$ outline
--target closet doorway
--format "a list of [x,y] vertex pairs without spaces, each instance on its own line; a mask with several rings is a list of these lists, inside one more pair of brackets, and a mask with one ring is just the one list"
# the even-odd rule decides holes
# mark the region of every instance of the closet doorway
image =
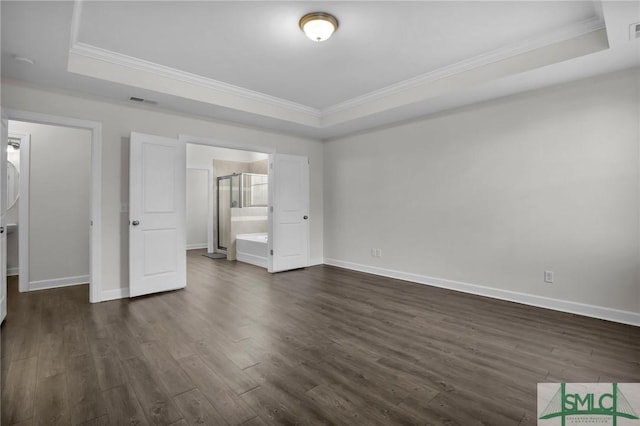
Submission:
[[17,172],[19,193],[14,213],[7,211],[7,215],[15,224],[16,245],[11,242],[9,249],[18,251],[8,257],[17,264],[10,267],[11,272],[18,272],[19,292],[89,283],[90,303],[100,302],[100,212],[101,164],[100,160],[101,142],[101,123],[7,109],[8,133],[21,136],[21,144],[17,147],[20,168]]

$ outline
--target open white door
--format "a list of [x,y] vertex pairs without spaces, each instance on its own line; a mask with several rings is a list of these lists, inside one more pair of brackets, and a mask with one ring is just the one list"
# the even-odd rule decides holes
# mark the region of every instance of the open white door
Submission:
[[269,272],[276,272],[306,267],[309,265],[309,163],[307,157],[279,154],[271,154],[270,158],[269,173],[269,238],[268,245],[270,255],[268,265]]
[[173,139],[132,132],[130,139],[130,209],[129,222],[130,297],[182,288],[186,286],[186,235],[185,216],[186,194],[186,147],[184,142]]
[[0,323],[5,319],[7,312],[7,276],[6,272],[7,258],[7,242],[6,219],[6,212],[7,204],[6,200],[7,188],[7,153],[8,131],[8,121],[3,112],[2,116],[0,150],[0,188],[3,188],[0,192],[0,281]]

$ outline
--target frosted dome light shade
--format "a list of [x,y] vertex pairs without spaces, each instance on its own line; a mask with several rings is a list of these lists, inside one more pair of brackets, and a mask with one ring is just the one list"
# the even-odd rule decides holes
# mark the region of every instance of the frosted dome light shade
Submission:
[[313,41],[318,42],[324,41],[331,37],[331,36],[338,27],[338,22],[336,18],[329,14],[321,12],[313,12],[302,17],[299,23],[300,27],[307,37]]

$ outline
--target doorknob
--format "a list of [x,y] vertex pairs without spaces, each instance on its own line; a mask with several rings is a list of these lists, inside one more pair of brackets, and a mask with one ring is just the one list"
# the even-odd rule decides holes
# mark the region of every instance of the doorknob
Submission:
[[306,216],[305,214],[303,217],[304,220],[307,220],[308,218],[307,214]]
[[0,234],[3,234],[4,232],[4,227],[0,227]]
[[138,226],[140,222],[138,220],[134,220],[132,223],[133,226]]

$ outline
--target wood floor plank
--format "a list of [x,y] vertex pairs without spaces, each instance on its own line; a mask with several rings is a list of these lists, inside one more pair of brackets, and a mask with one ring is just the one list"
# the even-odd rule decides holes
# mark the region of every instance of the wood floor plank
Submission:
[[67,385],[71,410],[71,417],[74,424],[82,423],[106,414],[105,408],[99,395],[100,390],[97,375],[92,356],[86,352],[82,354],[73,356],[67,359]]
[[141,344],[141,348],[144,355],[150,366],[160,379],[168,395],[173,396],[181,394],[195,388],[195,386],[190,379],[179,366],[177,362],[164,347],[163,345],[157,342],[147,342]]
[[222,353],[218,351],[212,346],[203,341],[197,343],[195,347],[200,358],[214,371],[221,377],[234,392],[241,394],[258,386],[256,382],[234,363]]
[[242,426],[263,426],[267,424],[259,417],[255,417],[243,423]]
[[123,322],[121,318],[120,320],[110,323],[107,331],[113,347],[118,354],[119,358],[123,361],[133,358],[138,358],[143,356],[139,345],[129,333],[127,326]]
[[[18,319],[14,327],[6,327],[2,334],[7,333],[8,341],[3,344],[5,351],[3,358],[8,361],[25,359],[38,355],[40,340],[40,324],[37,319],[33,321],[23,320],[21,323]],[[37,308],[32,306],[33,311],[37,311]],[[11,344],[5,344],[9,342]]]
[[[50,414],[50,423],[64,423],[66,405],[72,423],[92,425],[158,424],[182,426],[199,422],[236,425],[287,424],[466,424],[527,425],[536,423],[536,383],[541,382],[640,382],[640,328],[491,299],[322,265],[273,275],[253,265],[208,259],[198,250],[188,252],[188,285],[184,290],[90,305],[87,285],[20,293],[14,277],[8,284],[8,315],[2,327],[0,354],[2,365],[2,424],[35,424]],[[66,388],[54,384],[66,377]],[[53,396],[52,388],[62,389]]]
[[305,393],[322,411],[333,423],[346,425],[365,424],[370,424],[371,420],[366,418],[360,413],[360,409],[356,406],[348,399],[343,397],[331,387],[327,385],[319,385]]
[[175,422],[168,426],[189,426],[189,424],[186,420],[182,419],[181,419],[176,422]]
[[227,384],[196,355],[180,360],[180,367],[186,372],[193,382],[202,393],[211,403],[214,407],[226,420],[228,424],[235,425],[239,425],[257,415]]
[[107,426],[110,424],[109,421],[109,416],[105,415],[98,418],[90,420],[79,425],[80,426]]
[[33,421],[34,420],[30,419],[19,423],[17,423],[11,426],[31,426],[33,425]]
[[272,395],[266,387],[259,387],[247,392],[242,395],[242,399],[251,407],[253,411],[257,413],[262,421],[269,425],[294,424],[306,424],[294,410],[291,410],[287,401],[279,400]]
[[224,425],[228,424],[222,415],[220,415],[217,411],[198,389],[193,389],[193,390],[186,392],[174,397],[175,402],[185,419],[189,424],[196,425]]
[[89,349],[88,343],[82,325],[75,323],[71,323],[64,326],[64,338],[65,356],[68,358],[88,353]]
[[34,425],[50,426],[59,425],[71,425],[71,411],[69,405],[69,401],[67,387],[67,378],[65,372],[57,375],[44,377],[38,379],[36,395],[36,403],[34,421]]
[[130,381],[146,417],[150,424],[157,425],[168,425],[178,420],[182,417],[175,405],[165,392],[162,385],[156,377],[147,363],[140,358],[132,358],[125,361],[125,365]]
[[116,350],[113,346],[110,339],[95,339],[90,345],[100,390],[106,390],[126,383],[127,378]]
[[34,357],[13,361],[9,364],[7,374],[6,383],[3,384],[2,399],[2,425],[12,425],[27,420],[33,417],[35,401],[37,357]]
[[107,424],[112,426],[123,425],[135,425],[144,426],[148,425],[146,418],[138,400],[132,388],[127,384],[104,390],[101,395],[105,405],[107,413]]
[[65,362],[65,349],[62,335],[55,333],[49,333],[44,335],[40,344],[38,354],[38,379],[46,378],[64,373],[66,369]]

